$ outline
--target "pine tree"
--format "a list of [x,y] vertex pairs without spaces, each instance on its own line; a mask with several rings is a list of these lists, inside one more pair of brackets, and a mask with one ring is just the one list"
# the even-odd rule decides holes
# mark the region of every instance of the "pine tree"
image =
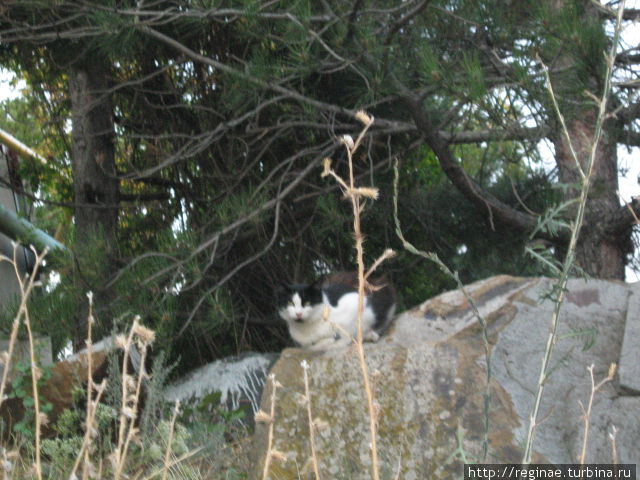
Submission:
[[[425,250],[435,250],[468,281],[494,273],[538,274],[544,269],[523,252],[530,240],[560,256],[566,247],[572,199],[576,196],[577,172],[546,85],[545,67],[581,163],[592,141],[597,107],[593,99],[601,95],[613,12],[588,0],[536,1],[470,0],[337,2],[290,1],[267,3],[240,0],[217,2],[160,1],[143,7],[134,1],[44,2],[25,0],[4,7],[0,14],[1,62],[24,73],[64,139],[70,118],[75,118],[70,145],[57,160],[63,186],[72,167],[74,191],[47,189],[60,203],[73,206],[77,232],[102,232],[112,266],[89,281],[87,265],[76,288],[110,285],[114,317],[148,305],[149,320],[178,351],[196,345],[204,358],[251,346],[266,347],[287,335],[273,325],[272,288],[281,281],[309,278],[326,270],[353,266],[352,240],[348,234],[349,214],[334,185],[319,177],[323,157],[332,156],[339,171],[346,168],[337,137],[359,129],[352,116],[362,107],[376,118],[355,168],[360,182],[378,185],[383,196],[363,218],[371,257],[397,242],[392,224],[392,160],[400,158],[400,216],[410,241]],[[621,206],[617,198],[617,145],[638,145],[637,119],[640,114],[632,81],[638,61],[637,47],[629,47],[616,60],[616,85],[597,158],[585,225],[577,251],[578,265],[591,276],[622,279],[632,251],[631,233],[640,204]],[[428,266],[402,256],[390,268],[408,307],[452,284]],[[557,170],[547,173],[541,166],[538,143],[553,144]],[[86,104],[81,79],[91,80],[87,92],[104,92]],[[82,178],[81,165],[92,165],[89,182]],[[87,137],[80,128],[86,120],[95,134]],[[626,10],[625,22],[638,18],[637,10]]]

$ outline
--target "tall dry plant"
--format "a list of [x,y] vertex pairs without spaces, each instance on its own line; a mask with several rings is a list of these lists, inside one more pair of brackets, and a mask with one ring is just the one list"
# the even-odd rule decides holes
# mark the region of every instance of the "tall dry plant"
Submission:
[[270,411],[268,414],[261,410],[256,413],[255,420],[258,423],[264,423],[268,424],[267,450],[263,467],[262,480],[267,480],[272,460],[278,460],[282,461],[286,460],[283,454],[273,448],[275,412],[277,397],[277,390],[281,385],[276,379],[274,374],[270,374],[268,378],[271,387],[271,391],[270,402],[271,400]]
[[20,325],[24,325],[27,331],[31,372],[32,393],[34,402],[35,419],[34,423],[35,439],[35,459],[33,467],[33,473],[38,480],[42,480],[41,448],[41,431],[42,425],[48,423],[47,415],[41,412],[38,388],[38,382],[43,374],[37,362],[28,306],[28,300],[34,288],[38,284],[36,280],[44,259],[47,253],[47,249],[38,254],[33,246],[29,246],[35,255],[35,262],[32,272],[22,277],[18,267],[17,256],[18,244],[13,242],[13,259],[0,255],[0,262],[7,261],[13,266],[20,293],[20,304],[13,321],[9,341],[8,350],[0,355],[4,369],[0,386],[0,406],[5,398],[5,392],[11,368],[11,364]]
[[[579,460],[580,465],[585,465],[589,434],[590,421],[593,403],[596,393],[607,383],[613,380],[617,367],[616,363],[612,363],[609,368],[607,376],[596,384],[594,374],[594,366],[592,363],[587,369],[590,375],[591,385],[590,396],[586,408],[580,400],[579,403],[583,412],[583,421],[584,427],[582,448]],[[615,459],[615,450],[614,453],[614,461]]]
[[98,437],[98,429],[96,417],[100,401],[106,389],[107,380],[103,379],[101,383],[96,385],[93,380],[93,353],[92,328],[95,321],[93,314],[93,296],[92,292],[88,292],[87,296],[89,305],[88,320],[87,318],[88,331],[86,343],[87,373],[87,385],[86,392],[87,398],[86,402],[85,431],[82,444],[68,478],[73,479],[77,478],[76,472],[82,466],[82,480],[87,480],[91,477],[96,477],[96,468],[92,460],[92,453],[93,441]]
[[328,158],[324,160],[322,177],[331,176],[337,181],[344,195],[351,203],[353,218],[353,227],[355,242],[358,282],[357,335],[355,341],[356,352],[360,366],[367,403],[369,423],[372,466],[372,476],[373,480],[379,480],[379,461],[377,443],[377,430],[378,410],[376,406],[374,393],[364,348],[362,317],[364,310],[365,293],[367,286],[367,279],[384,260],[394,255],[393,250],[386,250],[374,263],[369,270],[365,272],[364,253],[364,238],[361,228],[361,215],[364,209],[366,200],[376,200],[378,196],[378,189],[374,187],[356,187],[353,166],[353,156],[361,144],[369,128],[373,125],[374,119],[363,111],[358,111],[355,118],[364,125],[355,142],[350,135],[343,135],[340,140],[347,153],[349,173],[347,182],[341,178],[331,167],[332,160]]
[[538,425],[538,416],[546,382],[550,371],[551,359],[557,339],[557,334],[562,306],[565,298],[567,285],[570,274],[573,269],[577,244],[584,219],[597,151],[602,135],[604,122],[607,118],[607,105],[612,85],[612,74],[622,26],[622,18],[626,0],[622,0],[619,5],[612,44],[609,53],[605,54],[606,70],[602,95],[598,103],[598,109],[593,140],[585,169],[581,164],[572,143],[570,135],[558,106],[550,78],[548,68],[540,61],[544,72],[548,91],[561,124],[562,132],[570,146],[570,150],[576,169],[579,173],[581,182],[580,194],[577,200],[577,209],[571,229],[570,239],[559,277],[556,281],[554,291],[558,293],[555,301],[548,338],[542,360],[533,407],[529,419],[522,463],[526,465],[531,463],[536,429]]
[[[114,480],[119,480],[123,478],[126,461],[131,442],[138,438],[139,430],[136,425],[136,421],[140,406],[143,380],[148,377],[144,367],[148,349],[155,337],[154,332],[140,324],[140,317],[136,316],[129,333],[126,337],[122,335],[116,337],[116,344],[123,350],[121,392],[121,399],[117,440],[117,445],[110,457],[114,472]],[[137,375],[128,372],[128,368],[132,353],[135,348],[141,357],[138,362],[139,368]]]

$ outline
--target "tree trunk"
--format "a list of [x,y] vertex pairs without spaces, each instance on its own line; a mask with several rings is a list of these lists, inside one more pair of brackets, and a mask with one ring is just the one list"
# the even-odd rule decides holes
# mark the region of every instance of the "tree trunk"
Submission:
[[[91,278],[108,279],[114,271],[113,262],[117,252],[117,237],[119,182],[116,176],[114,144],[114,128],[112,106],[107,83],[108,63],[96,57],[86,60],[71,71],[69,80],[72,112],[72,160],[75,206],[75,226],[76,240],[75,245],[79,264],[82,269],[85,259],[95,258],[95,250],[102,251],[107,259],[99,276],[91,271]],[[74,342],[76,347],[83,346],[86,335],[86,309],[81,307]],[[82,285],[86,289],[92,289],[96,295],[96,301],[104,305],[108,304],[110,297],[109,292],[102,290],[102,285]],[[88,268],[95,268],[92,263]]]
[[[596,152],[592,173],[590,189],[586,207],[585,219],[576,249],[576,264],[589,275],[599,278],[623,280],[630,238],[628,233],[611,232],[609,226],[611,217],[619,211],[620,207],[618,199],[617,144],[614,135],[609,133],[615,125],[609,121],[604,123],[604,131]],[[581,116],[568,121],[567,127],[573,148],[583,171],[586,171],[595,133],[596,111],[592,109]],[[575,199],[579,194],[581,178],[574,158],[570,150],[566,136],[559,132],[554,142],[560,182],[566,186],[565,200]]]
[[114,152],[114,128],[111,101],[107,90],[106,73],[106,64],[93,60],[86,63],[85,68],[76,69],[71,73],[70,86],[73,117],[73,163],[76,237],[80,239],[101,235],[110,254],[115,252],[117,231],[119,182],[116,176]]
[[[564,201],[578,198],[582,181],[576,161],[580,164],[582,171],[586,174],[594,140],[598,109],[592,98],[588,98],[584,92],[589,91],[597,97],[601,97],[605,71],[605,45],[602,44],[602,55],[591,58],[579,58],[575,56],[574,49],[564,46],[554,53],[551,81],[565,119],[569,137],[576,157],[572,154],[567,136],[561,131],[559,121],[553,138],[560,182],[565,186]],[[598,278],[624,280],[626,259],[630,241],[630,231],[613,231],[611,227],[612,217],[619,211],[617,145],[615,132],[616,124],[613,118],[604,122],[602,135],[595,155],[584,221],[577,246],[575,262],[585,273]],[[597,9],[588,0],[580,0],[583,25],[602,28]],[[572,3],[566,0],[551,0],[558,12]],[[585,70],[585,63],[590,67]]]

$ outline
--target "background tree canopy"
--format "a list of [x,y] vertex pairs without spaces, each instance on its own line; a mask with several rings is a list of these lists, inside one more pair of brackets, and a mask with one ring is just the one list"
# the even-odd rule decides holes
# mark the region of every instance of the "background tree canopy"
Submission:
[[[616,1],[601,5],[590,0],[500,1],[495,0],[321,1],[184,0],[164,1],[85,0],[53,2],[22,0],[0,6],[0,63],[29,82],[24,98],[5,104],[11,115],[2,125],[36,146],[48,164],[24,161],[20,167],[38,199],[38,225],[61,237],[77,254],[73,263],[59,261],[61,284],[38,302],[36,314],[44,330],[53,331],[59,347],[71,336],[79,346],[84,334],[84,291],[94,291],[103,333],[138,314],[158,332],[161,345],[189,367],[213,358],[249,349],[277,349],[289,340],[273,308],[273,288],[283,281],[311,279],[323,271],[353,268],[354,254],[349,209],[335,183],[320,177],[322,158],[332,157],[338,173],[345,173],[345,157],[337,137],[360,131],[353,114],[362,107],[376,118],[355,168],[359,184],[379,186],[382,196],[366,210],[363,222],[370,261],[388,247],[401,248],[393,227],[392,188],[394,159],[399,159],[399,214],[406,238],[423,250],[434,251],[467,282],[498,273],[538,275],[546,268],[524,249],[559,256],[565,247],[579,173],[544,83],[546,66],[578,160],[583,165],[589,153],[605,69],[605,60]],[[632,229],[640,204],[621,205],[617,195],[617,145],[639,146],[637,83],[638,45],[622,45],[615,64],[615,88],[597,157],[585,226],[578,248],[577,263],[590,276],[622,279],[633,254]],[[403,253],[384,267],[401,292],[401,307],[410,307],[453,285],[434,266]],[[556,169],[543,170],[538,149],[542,141],[553,147]],[[629,23],[640,16],[630,8],[623,15]]]

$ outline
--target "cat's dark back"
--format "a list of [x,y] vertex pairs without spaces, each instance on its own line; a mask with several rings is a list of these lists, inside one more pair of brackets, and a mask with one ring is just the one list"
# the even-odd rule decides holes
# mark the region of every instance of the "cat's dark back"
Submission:
[[[365,288],[365,292],[366,304],[372,311],[375,316],[375,322],[373,325],[373,329],[378,332],[384,331],[388,326],[395,310],[396,294],[394,287],[384,276],[379,278],[368,280],[368,284]],[[336,306],[341,297],[348,293],[357,292],[359,284],[357,272],[339,272],[325,277],[321,285],[322,292],[332,307]]]

